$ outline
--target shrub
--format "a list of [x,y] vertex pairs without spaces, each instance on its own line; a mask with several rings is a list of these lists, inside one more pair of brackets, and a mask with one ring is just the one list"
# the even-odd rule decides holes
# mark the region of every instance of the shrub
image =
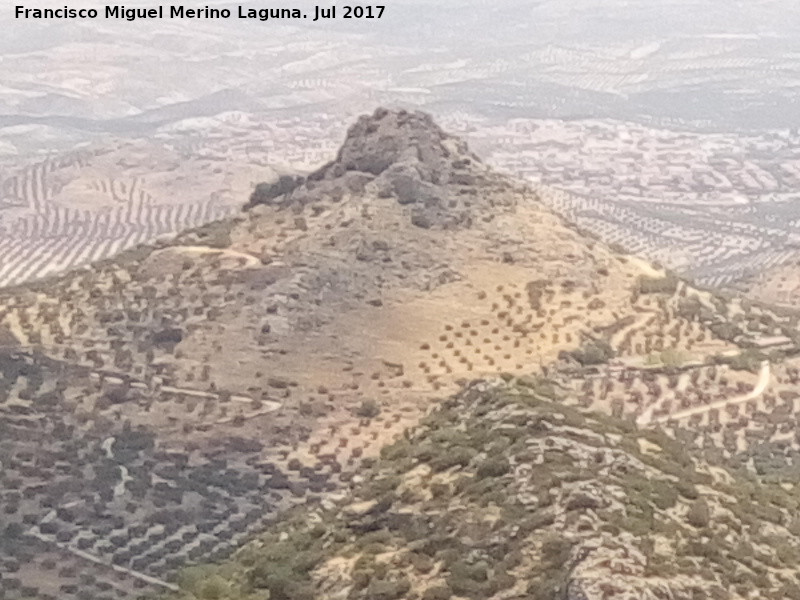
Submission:
[[309,596],[309,585],[298,582],[298,576],[290,566],[264,562],[253,569],[249,575],[249,583],[254,587],[268,590],[270,600],[298,600]]
[[450,485],[446,483],[435,482],[430,485],[431,496],[435,499],[444,498],[448,498],[451,493],[451,489]]
[[409,560],[416,571],[423,574],[427,574],[434,568],[435,564],[432,558],[424,554],[416,552],[412,552],[409,556]]
[[717,338],[728,341],[732,341],[742,333],[741,329],[732,323],[726,322],[718,322],[710,325],[709,328],[711,331]]
[[700,498],[694,502],[687,513],[687,522],[691,525],[697,528],[703,528],[709,525],[710,519],[710,510],[708,504],[704,498]]
[[731,359],[730,364],[731,368],[735,370],[745,370],[753,372],[757,372],[759,370],[761,362],[767,358],[766,355],[759,351],[754,349],[747,349]]
[[672,294],[676,291],[679,280],[674,274],[669,274],[664,277],[656,277],[640,276],[637,281],[637,291],[642,294]]
[[484,460],[477,468],[477,475],[479,478],[494,477],[499,477],[505,474],[510,470],[510,466],[508,460],[503,457],[496,457]]
[[362,418],[373,418],[377,417],[381,413],[381,409],[378,403],[375,400],[369,399],[363,401],[356,411],[356,415]]
[[521,387],[529,388],[537,395],[550,399],[555,399],[556,395],[556,390],[553,384],[547,378],[536,376],[523,376],[517,379],[517,384]]
[[531,516],[518,522],[521,534],[526,534],[551,525],[555,522],[555,516],[551,513],[541,511],[537,511]]
[[785,583],[779,592],[779,597],[783,598],[787,598],[791,600],[800,600],[800,586],[794,583]]
[[304,182],[303,177],[288,175],[281,175],[276,181],[268,182],[262,182],[257,185],[251,195],[245,209],[248,210],[253,207],[262,204],[272,205],[276,204],[280,204],[282,197],[290,193]]
[[198,596],[204,600],[219,600],[225,597],[229,589],[229,585],[225,580],[218,576],[214,576],[203,583],[200,588]]
[[406,440],[401,440],[382,448],[380,454],[383,459],[387,461],[397,461],[408,457],[411,453],[411,444]]
[[653,501],[656,506],[663,510],[669,509],[675,505],[678,499],[678,491],[673,483],[659,480],[652,482],[653,494]]
[[774,545],[774,549],[778,560],[787,566],[793,566],[800,562],[800,552],[798,549],[787,542],[780,542]]
[[542,547],[542,554],[546,561],[551,565],[560,568],[569,558],[572,546],[568,540],[556,536],[552,536],[543,542]]
[[436,471],[443,471],[456,466],[467,466],[477,452],[471,448],[459,446],[449,448],[443,449],[435,456],[430,461],[431,467]]
[[659,356],[660,360],[663,365],[675,367],[680,366],[688,360],[687,355],[679,350],[670,348],[661,352]]
[[452,596],[452,592],[448,586],[443,584],[441,585],[435,585],[427,589],[422,596],[422,600],[449,600]]
[[159,330],[153,333],[151,340],[154,345],[161,347],[171,347],[181,343],[183,340],[183,330],[177,327],[167,327],[167,328]]
[[584,366],[595,365],[605,363],[616,355],[613,349],[605,340],[589,341],[579,349],[570,353],[573,359]]
[[373,579],[368,586],[366,592],[366,597],[370,600],[396,600],[405,597],[410,590],[411,586],[407,578],[404,577],[394,581],[379,579]]
[[565,507],[567,511],[589,509],[595,509],[600,506],[600,502],[596,497],[586,493],[579,492],[570,496],[566,503]]
[[450,573],[447,580],[448,585],[452,592],[460,596],[464,596],[477,599],[490,597],[496,590],[496,586],[490,579],[488,565],[483,561],[473,564],[469,564],[462,561],[457,561],[450,565],[448,569]]
[[683,480],[679,480],[673,484],[677,492],[682,496],[691,500],[695,500],[700,496],[694,484]]
[[703,305],[697,296],[686,297],[679,300],[676,312],[679,316],[691,321],[700,315]]

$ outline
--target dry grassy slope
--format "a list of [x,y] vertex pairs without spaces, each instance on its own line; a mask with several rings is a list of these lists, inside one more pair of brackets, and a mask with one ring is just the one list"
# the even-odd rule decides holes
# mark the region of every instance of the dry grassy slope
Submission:
[[771,306],[775,306],[795,312],[800,308],[800,280],[798,280],[798,266],[795,262],[772,267],[765,270],[736,283],[735,287],[741,291],[748,297],[755,301]]
[[238,552],[232,561],[218,568],[193,568],[182,574],[180,598],[287,599],[529,599],[674,598],[800,598],[797,563],[800,558],[800,523],[794,517],[800,504],[799,492],[759,483],[745,474],[714,468],[691,458],[683,445],[657,431],[637,431],[625,422],[579,412],[551,401],[552,387],[545,379],[528,379],[502,384],[477,383],[445,402],[405,439],[383,449],[380,460],[364,471],[362,480],[338,506],[308,506],[294,513]]
[[[372,399],[385,407],[387,422],[349,444],[369,453],[387,436],[396,435],[433,398],[455,388],[455,381],[506,372],[527,373],[555,360],[561,350],[572,350],[629,314],[637,278],[651,269],[584,238],[543,207],[532,193],[488,171],[460,142],[446,135],[423,114],[378,112],[354,125],[337,159],[288,194],[266,200],[236,219],[220,222],[156,247],[143,247],[89,269],[38,285],[12,289],[0,295],[0,324],[25,346],[33,346],[52,357],[123,374],[154,385],[225,391],[281,406],[264,424],[263,408],[236,411],[244,433],[282,432],[271,439],[289,452],[311,461],[297,444],[300,438],[321,453],[333,450],[329,430],[353,423],[352,409]],[[197,425],[195,444],[219,435],[213,427],[231,418],[231,410],[213,406],[200,417],[179,407],[154,414],[130,408],[124,415],[169,437]],[[153,344],[154,334],[172,329],[180,331],[182,341],[176,346]],[[726,349],[708,334],[703,354]]]

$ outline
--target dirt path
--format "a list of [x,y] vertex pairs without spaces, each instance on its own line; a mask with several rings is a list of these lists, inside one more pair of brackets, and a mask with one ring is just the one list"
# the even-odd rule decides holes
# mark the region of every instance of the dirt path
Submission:
[[767,388],[771,377],[771,370],[769,361],[762,361],[759,372],[759,378],[756,384],[752,390],[746,394],[728,399],[721,400],[708,404],[690,408],[655,418],[652,417],[653,407],[648,408],[637,420],[637,425],[641,426],[645,426],[651,423],[661,423],[673,420],[679,420],[716,409],[723,409],[728,406],[742,403],[759,398]]
[[663,269],[657,269],[650,263],[638,257],[631,255],[626,255],[626,257],[630,263],[634,265],[646,276],[656,278],[665,277],[666,273]]
[[167,582],[163,580],[138,571],[114,564],[95,555],[78,549],[64,543],[53,541],[37,532],[29,531],[29,534],[46,543],[54,546],[78,558],[91,562],[100,566],[109,568],[117,572],[122,573],[151,585],[156,586],[169,591],[176,592],[180,590],[179,586]]
[[250,254],[228,249],[214,248],[206,246],[174,246],[167,249],[178,253],[187,254],[214,254],[222,256],[240,259],[244,259],[247,267],[258,267],[262,266],[261,261],[256,257]]

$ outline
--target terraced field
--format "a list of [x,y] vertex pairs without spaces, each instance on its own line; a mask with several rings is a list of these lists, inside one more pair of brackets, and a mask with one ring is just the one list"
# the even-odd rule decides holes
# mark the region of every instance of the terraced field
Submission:
[[796,226],[800,219],[800,209],[790,203],[777,207],[756,205],[714,207],[659,204],[591,197],[541,186],[540,195],[548,205],[584,230],[608,243],[620,246],[633,253],[670,267],[703,287],[718,288],[730,287],[747,278],[792,263],[800,258]]
[[176,199],[168,197],[160,184],[149,185],[149,179],[157,180],[158,174],[125,176],[126,169],[116,168],[117,178],[99,177],[96,164],[104,159],[100,154],[86,152],[48,159],[5,175],[0,181],[0,287],[31,280],[103,259],[129,247],[215,220],[235,212],[236,206],[212,195]]

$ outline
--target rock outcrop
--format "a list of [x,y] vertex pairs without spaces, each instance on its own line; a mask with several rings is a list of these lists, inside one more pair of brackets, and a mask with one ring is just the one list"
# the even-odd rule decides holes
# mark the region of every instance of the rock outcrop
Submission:
[[380,197],[394,197],[400,205],[408,206],[409,218],[414,225],[424,228],[446,229],[469,225],[472,217],[469,202],[464,200],[464,187],[476,184],[485,173],[486,169],[463,141],[447,134],[434,122],[430,115],[421,112],[395,111],[379,108],[371,115],[361,117],[349,130],[335,160],[309,175],[305,181],[298,177],[282,176],[277,182],[260,184],[251,196],[248,207],[264,204],[307,204],[321,197],[340,199],[347,192],[361,193],[369,183]]

